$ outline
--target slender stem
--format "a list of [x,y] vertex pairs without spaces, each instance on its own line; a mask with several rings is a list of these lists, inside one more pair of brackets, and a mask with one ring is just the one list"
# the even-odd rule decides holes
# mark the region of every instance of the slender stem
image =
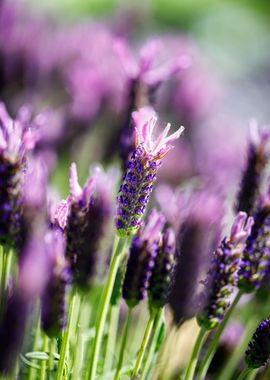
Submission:
[[6,299],[5,300],[6,294],[5,289],[6,291],[6,285],[8,276],[7,269],[8,271],[9,256],[8,258],[9,254],[8,249],[4,246],[2,246],[1,255],[1,275],[0,298],[1,296],[0,303],[0,311],[2,312],[4,311]]
[[[40,365],[40,369],[39,378],[41,380],[46,380],[46,372],[47,360],[42,360]],[[43,340],[42,351],[45,352],[47,351],[48,342],[48,338],[47,338],[46,334],[43,334]]]
[[77,380],[81,378],[81,374],[84,360],[84,342],[83,335],[87,327],[89,318],[88,317],[88,313],[86,300],[84,296],[82,296],[80,312],[79,321],[78,320],[77,331],[76,353],[75,355],[74,364],[72,374],[72,378],[73,380]]
[[[251,370],[247,375],[246,380],[254,380],[256,376],[259,369],[254,369],[256,370]],[[269,378],[270,377],[266,378],[269,379]]]
[[203,344],[206,338],[207,329],[201,328],[198,335],[192,352],[186,371],[184,378],[186,380],[192,380],[194,376],[195,371],[199,355]]
[[50,371],[53,371],[54,369],[54,340],[52,337],[49,342],[49,355],[48,366]]
[[101,343],[103,336],[105,324],[112,292],[118,268],[121,262],[122,257],[122,253],[126,246],[126,239],[120,238],[116,236],[116,241],[114,245],[114,250],[106,283],[103,290],[97,316],[96,331],[95,337],[93,343],[93,349],[91,357],[86,373],[86,379],[93,380],[96,375],[98,359]]
[[213,339],[210,344],[204,358],[203,359],[199,368],[198,373],[198,379],[201,380],[205,379],[206,374],[213,358],[215,353],[221,336],[229,320],[243,293],[239,290],[231,306],[225,315],[224,319],[220,325],[219,326],[215,334]]
[[[35,331],[35,335],[34,338],[32,351],[34,352],[38,350],[39,345],[40,329],[40,317],[38,314],[36,327]],[[36,378],[36,370],[34,367],[30,367],[28,376],[28,380],[35,380]],[[38,361],[34,361],[35,364]]]
[[130,326],[131,318],[132,308],[129,307],[124,329],[122,337],[122,339],[119,356],[116,370],[114,378],[114,380],[119,380],[119,377],[123,362],[125,349],[127,340],[128,332]]
[[116,341],[117,337],[118,325],[119,319],[120,309],[119,305],[114,305],[110,307],[109,325],[107,342],[106,343],[105,357],[104,364],[104,372],[107,372],[112,368],[113,356],[115,352]]
[[63,378],[63,373],[66,356],[67,355],[69,339],[71,334],[71,327],[73,323],[73,319],[76,300],[76,297],[73,293],[71,296],[71,301],[69,309],[68,324],[66,329],[63,334],[63,337],[61,345],[60,356],[58,367],[57,369],[56,380],[62,380]]
[[148,322],[141,345],[136,361],[132,374],[132,378],[136,379],[138,377],[141,365],[149,340],[152,330],[155,317],[155,313],[151,313]]
[[258,323],[257,322],[258,317],[257,316],[254,318],[252,318],[248,321],[246,329],[245,328],[244,336],[241,340],[239,344],[237,344],[229,359],[225,365],[221,373],[218,377],[217,380],[226,380],[231,379],[235,370],[243,355],[250,340],[251,335]]
[[153,360],[155,353],[156,342],[159,337],[160,333],[160,330],[162,327],[164,315],[163,317],[163,309],[160,309],[157,314],[154,321],[153,330],[153,335],[152,340],[151,340],[149,349],[147,351],[141,372],[141,379],[143,379],[145,374],[147,375],[148,372],[151,364]]
[[253,370],[249,368],[244,368],[240,374],[237,378],[237,380],[243,380],[248,377],[246,376]]

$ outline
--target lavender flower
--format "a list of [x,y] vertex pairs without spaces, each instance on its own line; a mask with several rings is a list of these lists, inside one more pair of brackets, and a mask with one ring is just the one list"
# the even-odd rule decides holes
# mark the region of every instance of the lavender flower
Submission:
[[74,282],[82,289],[88,288],[96,268],[97,256],[101,239],[105,232],[107,223],[111,214],[111,202],[109,194],[109,187],[108,178],[99,170],[91,177],[89,177],[83,189],[79,185],[77,176],[76,165],[72,164],[70,170],[70,190],[71,194],[65,205],[61,204],[57,212],[60,218],[59,224],[63,223],[63,219],[66,219],[65,231],[67,238],[66,254],[71,266]]
[[163,307],[166,303],[171,289],[173,279],[175,264],[176,254],[175,239],[175,235],[172,229],[168,228],[162,236],[161,241],[158,248],[158,251],[149,285],[148,293],[149,299],[150,308],[159,308]]
[[67,287],[70,277],[69,269],[64,256],[64,249],[65,247],[63,233],[59,230],[54,230],[47,233],[46,239],[48,254],[52,262],[50,275],[48,283],[42,295],[41,302],[41,324],[44,331],[51,337],[57,337],[66,324],[66,297]]
[[119,56],[120,60],[128,78],[128,102],[122,126],[120,131],[119,142],[119,147],[120,155],[126,168],[130,155],[135,148],[135,135],[134,124],[132,121],[132,112],[141,107],[146,106],[153,105],[156,92],[162,82],[164,82],[179,71],[189,66],[190,60],[187,56],[181,55],[171,61],[168,60],[163,66],[154,67],[154,62],[163,47],[159,39],[150,40],[142,47],[138,62],[135,61],[127,46],[123,40],[118,39],[115,43],[115,48]]
[[265,276],[270,267],[270,183],[269,183],[266,196],[262,199],[254,216],[254,224],[251,230],[250,236],[248,237],[247,242],[240,265],[238,287],[245,292],[252,292],[260,287]]
[[266,365],[270,357],[270,317],[261,321],[255,332],[252,337],[251,341],[249,343],[248,348],[245,353],[245,361],[248,367],[254,369],[259,368]]
[[[200,279],[208,266],[210,261],[210,256],[217,245],[220,237],[220,232],[221,228],[220,224],[223,214],[223,199],[214,192],[208,189],[191,194],[188,205],[186,200],[182,195],[178,196],[178,203],[177,211],[184,204],[187,210],[179,214],[180,220],[177,221],[172,208],[171,212],[172,218],[170,219],[174,226],[181,226],[177,238],[177,247],[180,253],[177,262],[175,272],[175,278],[169,298],[169,303],[172,309],[175,323],[179,324],[195,315],[198,309],[196,300],[199,289]],[[168,209],[173,198],[170,198],[171,192],[168,192]]]
[[248,153],[247,158],[246,167],[243,173],[242,180],[239,191],[237,201],[235,208],[236,212],[241,211],[248,212],[246,213],[251,214],[254,208],[256,199],[258,194],[262,178],[262,175],[267,162],[266,145],[269,139],[270,135],[268,131],[259,131],[257,123],[253,120],[250,124],[250,139],[248,149]]
[[141,228],[133,240],[131,245],[127,267],[123,285],[123,297],[129,307],[133,307],[145,298],[147,290],[149,286],[149,282],[155,263],[155,259],[157,254],[159,235],[164,224],[165,220],[163,216],[154,210],[150,215],[146,226]]
[[157,122],[157,118],[152,108],[144,108],[139,111],[133,113],[136,129],[136,149],[132,154],[117,197],[117,211],[115,221],[116,227],[120,236],[126,236],[135,232],[138,228],[151,194],[157,171],[161,163],[161,158],[165,156],[172,147],[170,142],[180,137],[184,127],[180,127],[172,136],[167,136],[171,125],[169,123],[162,134],[154,142],[152,136],[154,128]]
[[16,363],[17,357],[22,345],[25,331],[26,327],[27,318],[29,314],[29,309],[30,305],[28,300],[24,298],[20,292],[16,291],[10,298],[7,303],[7,307],[3,316],[0,323],[0,338],[1,342],[0,349],[0,373],[6,375],[11,375]]
[[227,310],[230,304],[230,296],[232,295],[234,287],[237,285],[238,275],[238,270],[241,257],[246,239],[250,232],[254,220],[251,217],[247,218],[247,213],[239,212],[232,227],[229,239],[224,238],[217,250],[215,251],[213,261],[204,284],[206,288],[206,293],[204,303],[202,309],[197,316],[197,320],[199,325],[207,329],[213,329],[222,321]]
[[21,191],[22,179],[22,171],[25,161],[25,155],[27,151],[33,147],[35,140],[35,136],[31,131],[29,127],[24,125],[17,119],[14,120],[10,118],[3,103],[0,103],[0,171],[1,175],[0,188],[0,241],[4,244],[13,244],[17,242],[20,228],[20,221],[22,209]]

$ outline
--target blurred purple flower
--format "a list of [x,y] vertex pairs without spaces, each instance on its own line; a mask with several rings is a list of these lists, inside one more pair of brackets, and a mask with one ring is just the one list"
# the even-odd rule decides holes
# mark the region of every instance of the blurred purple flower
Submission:
[[254,220],[254,223],[244,251],[239,270],[239,280],[238,285],[241,290],[248,293],[254,291],[260,287],[270,267],[270,247],[269,243],[270,239],[270,180],[266,194],[260,201],[256,211],[253,216]]
[[[223,198],[213,190],[205,188],[190,195],[188,214],[184,220],[177,221],[180,225],[180,229],[177,239],[177,245],[180,253],[177,262],[175,274],[175,279],[169,299],[169,303],[173,312],[175,322],[179,324],[195,315],[198,309],[197,298],[201,277],[205,272],[211,259],[211,255],[218,243],[221,231],[221,221],[223,214]],[[182,205],[181,196],[179,199]]]
[[176,261],[176,242],[175,235],[174,231],[169,227],[162,235],[157,250],[157,254],[151,276],[149,286],[148,293],[150,309],[160,308],[164,307],[167,302],[170,291],[172,287]]
[[51,337],[57,337],[66,324],[66,296],[68,284],[70,280],[70,274],[68,266],[64,256],[65,246],[65,240],[62,231],[57,229],[50,231],[46,234],[45,238],[47,253],[51,262],[51,268],[49,276],[49,280],[42,294],[41,301],[41,324],[44,331]]
[[105,173],[100,167],[96,167],[83,188],[81,188],[78,182],[76,166],[72,164],[70,170],[70,195],[66,201],[62,201],[57,209],[54,217],[55,222],[64,230],[67,238],[66,255],[70,263],[74,282],[82,289],[87,289],[91,282],[94,273],[95,273],[101,241],[104,235],[113,210],[112,207],[112,179],[109,172]]
[[238,193],[237,202],[235,206],[235,212],[242,211],[247,212],[250,216],[255,207],[262,180],[264,170],[267,163],[268,155],[266,151],[266,145],[269,139],[270,135],[269,131],[265,130],[259,131],[258,126],[255,120],[250,121],[250,142],[249,140],[247,159],[246,166],[243,173],[239,191]]
[[154,209],[149,216],[146,226],[144,226],[138,231],[131,244],[123,286],[123,297],[129,307],[133,307],[136,305],[146,297],[147,290],[149,286],[149,283],[155,263],[155,259],[158,253],[158,245],[160,236],[165,220],[162,214],[159,213]]

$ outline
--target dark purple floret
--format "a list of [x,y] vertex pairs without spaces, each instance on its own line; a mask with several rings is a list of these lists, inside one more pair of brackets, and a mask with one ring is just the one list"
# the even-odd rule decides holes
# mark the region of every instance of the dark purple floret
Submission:
[[29,310],[29,303],[20,293],[16,292],[10,298],[7,303],[6,309],[2,317],[0,325],[0,374],[11,375],[15,367],[18,355],[22,347],[24,335],[26,327],[27,318]]
[[147,226],[141,229],[134,238],[130,248],[129,256],[127,264],[127,267],[123,284],[123,297],[129,307],[133,307],[136,305],[146,297],[147,290],[149,286],[149,282],[155,263],[155,259],[158,252],[158,244],[159,234],[164,223],[164,219],[163,216],[154,211],[150,214]]
[[263,172],[267,162],[267,158],[266,145],[269,139],[269,133],[265,131],[259,131],[256,122],[253,122],[250,127],[251,129],[251,136],[248,148],[248,150],[246,166],[243,173],[240,187],[235,208],[235,212],[243,211],[250,215],[251,215],[254,209],[256,200],[260,189],[260,185],[262,180]]
[[49,280],[41,298],[41,326],[48,336],[57,338],[66,324],[66,298],[68,285],[70,281],[70,271],[64,256],[64,238],[61,230],[55,230],[50,232],[47,236],[48,241],[47,246],[48,255],[51,256],[52,263],[51,268],[51,272],[49,276]]
[[158,247],[158,251],[149,285],[148,293],[150,308],[162,308],[166,304],[171,288],[173,280],[175,266],[176,254],[176,250],[175,235],[172,229],[169,227],[163,235],[160,243]]
[[270,267],[270,204],[269,204],[268,195],[263,203],[257,210],[254,215],[254,224],[251,230],[250,236],[248,237],[246,245],[240,265],[238,287],[243,291],[248,293],[260,288],[266,274]]
[[266,365],[269,359],[270,355],[270,319],[268,318],[263,320],[262,320],[256,330],[256,331],[252,337],[251,341],[249,343],[248,348],[245,353],[245,361],[248,367],[254,369],[259,368]]
[[243,252],[245,240],[250,232],[253,221],[251,217],[247,219],[246,213],[238,213],[232,229],[231,234],[229,239],[224,238],[220,245],[214,253],[214,257],[206,279],[204,282],[205,288],[205,293],[201,295],[202,307],[197,316],[197,320],[199,325],[206,329],[213,329],[222,321],[227,310],[230,304],[230,299],[238,280],[238,271],[242,253]]

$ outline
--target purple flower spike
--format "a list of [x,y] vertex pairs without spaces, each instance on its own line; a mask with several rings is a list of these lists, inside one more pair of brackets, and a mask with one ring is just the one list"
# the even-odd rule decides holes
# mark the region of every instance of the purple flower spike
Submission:
[[133,307],[145,298],[149,283],[155,263],[155,259],[158,252],[158,246],[161,230],[165,222],[163,215],[158,213],[154,210],[149,216],[147,225],[139,230],[137,234],[134,238],[131,246],[123,286],[123,297],[129,307]]
[[65,243],[62,231],[58,230],[49,231],[46,237],[47,252],[52,262],[50,275],[48,283],[42,295],[41,302],[41,324],[44,331],[51,337],[57,337],[65,326],[66,324],[66,299],[67,287],[70,280],[70,273],[64,255]]
[[106,227],[112,213],[111,190],[110,184],[112,183],[110,175],[105,173],[99,168],[95,169],[93,175],[89,177],[84,187],[82,189],[78,182],[76,165],[72,164],[70,171],[70,192],[71,194],[65,203],[61,202],[61,204],[57,210],[55,217],[58,224],[64,226],[65,233],[67,238],[66,255],[70,263],[72,271],[73,279],[77,286],[85,291],[89,286],[96,269],[97,258],[101,240],[105,233]]
[[176,254],[176,244],[174,231],[169,227],[163,235],[158,248],[158,252],[150,281],[148,292],[150,308],[162,308],[166,304],[170,290],[172,285],[175,266]]
[[237,283],[238,279],[238,271],[242,253],[244,248],[245,240],[247,237],[253,222],[251,217],[247,218],[247,214],[242,212],[238,214],[233,225],[229,239],[225,238],[215,252],[210,269],[207,276],[206,280],[204,280],[205,290],[205,294],[200,298],[204,299],[201,311],[197,314],[197,320],[199,325],[207,329],[213,329],[222,321],[227,310],[230,304],[230,298]]
[[[176,266],[174,283],[169,298],[169,303],[173,312],[174,320],[176,324],[180,324],[184,321],[194,316],[198,310],[197,297],[199,290],[201,277],[206,271],[211,260],[210,256],[220,240],[221,221],[223,214],[223,198],[208,188],[204,190],[192,194],[189,200],[189,207],[183,214],[183,209],[179,216],[180,220],[178,222],[181,226],[180,230],[177,237],[177,242],[179,250],[179,255]],[[183,204],[183,195],[178,197],[178,210]],[[184,205],[187,207],[187,200]]]
[[248,214],[252,214],[259,191],[263,175],[263,172],[267,162],[267,158],[266,145],[269,140],[270,135],[269,131],[263,130],[260,131],[257,124],[254,119],[250,124],[250,139],[248,149],[247,161],[245,170],[244,170],[235,208],[236,212],[240,211],[244,211],[248,213]]
[[162,64],[154,64],[154,62],[163,50],[163,45],[160,39],[156,39],[150,40],[142,47],[138,61],[136,61],[129,50],[125,41],[119,39],[115,41],[115,49],[118,55],[128,79],[128,103],[126,106],[126,110],[121,128],[119,132],[119,146],[120,156],[123,161],[123,167],[126,168],[128,161],[130,155],[135,148],[135,135],[134,124],[132,121],[132,112],[144,106],[153,106],[157,90],[161,84],[190,65],[190,58],[185,55],[178,56],[172,60],[167,60]]
[[251,292],[261,287],[264,278],[270,267],[270,249],[269,245],[270,229],[270,181],[268,185],[268,190],[264,198],[261,200],[257,210],[254,214],[254,222],[244,250],[240,266],[238,287],[245,292]]
[[7,303],[7,306],[1,321],[0,324],[0,338],[1,342],[0,349],[0,374],[5,375],[12,375],[14,368],[16,364],[18,355],[22,347],[23,341],[24,336],[26,328],[27,318],[29,314],[29,302],[23,297],[21,293],[17,292],[10,297]]
[[171,142],[179,138],[184,129],[182,126],[176,132],[169,136],[167,136],[170,129],[170,123],[155,141],[153,138],[153,131],[157,122],[157,118],[152,108],[146,107],[132,114],[135,122],[136,138],[136,149],[131,156],[127,168],[117,199],[117,211],[115,221],[116,226],[119,235],[124,237],[133,233],[137,230],[139,226],[150,197],[158,168],[161,164],[161,160],[172,148]]
[[248,367],[254,369],[262,367],[266,365],[270,357],[270,319],[269,318],[262,320],[256,330],[256,331],[253,335],[251,340],[248,345],[248,348],[245,353],[245,361]]

